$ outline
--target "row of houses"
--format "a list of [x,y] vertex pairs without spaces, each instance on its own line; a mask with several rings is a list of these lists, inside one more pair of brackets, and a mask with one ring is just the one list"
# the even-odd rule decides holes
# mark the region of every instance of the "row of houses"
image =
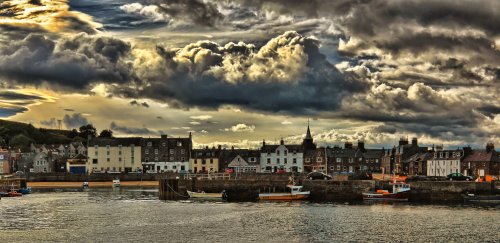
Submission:
[[[445,150],[441,147],[432,147],[420,146],[416,137],[410,141],[406,138],[401,138],[395,147],[387,149],[383,148],[379,149],[366,148],[363,140],[356,143],[346,142],[343,146],[319,147],[315,144],[308,125],[305,137],[301,144],[286,144],[283,139],[277,144],[268,144],[264,139],[259,149],[244,149],[216,147],[193,148],[192,135],[182,138],[163,135],[158,138],[127,137],[123,138],[91,138],[86,145],[79,142],[62,145],[32,145],[30,153],[24,154],[16,154],[13,163],[17,170],[28,171],[37,173],[50,172],[91,173],[106,173],[139,172],[143,173],[182,172],[200,173],[223,172],[229,169],[239,172],[259,172],[264,173],[287,172],[305,173],[315,171],[331,174],[363,172],[394,173],[413,175],[446,176],[451,173],[460,172],[466,175],[480,176],[500,174],[500,153],[496,152],[492,143],[488,143],[484,150],[465,147],[452,150]],[[0,163],[2,160],[2,154],[0,150]]]

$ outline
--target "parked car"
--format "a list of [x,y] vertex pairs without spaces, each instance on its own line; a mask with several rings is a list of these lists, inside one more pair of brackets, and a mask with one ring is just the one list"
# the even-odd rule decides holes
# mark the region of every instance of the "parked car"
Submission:
[[282,174],[286,173],[286,170],[284,169],[278,169],[276,173],[278,174]]
[[474,179],[474,178],[470,176],[466,176],[461,173],[452,173],[450,174],[449,174],[445,177],[449,180],[460,181],[473,181]]
[[320,172],[312,172],[306,175],[309,180],[332,180],[332,177],[324,173]]

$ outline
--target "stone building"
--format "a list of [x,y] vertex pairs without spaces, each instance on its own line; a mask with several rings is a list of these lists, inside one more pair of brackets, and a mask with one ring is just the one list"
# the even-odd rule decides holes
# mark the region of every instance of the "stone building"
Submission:
[[323,147],[320,148],[304,150],[304,172],[306,173],[316,171],[320,172],[327,173],[327,159],[326,155],[327,151],[327,148]]
[[408,175],[427,175],[427,161],[432,158],[434,156],[432,152],[426,152],[424,153],[417,153],[411,156],[405,160],[403,161],[404,171],[408,171]]
[[329,173],[353,173],[361,171],[370,172],[376,172],[380,171],[381,163],[384,153],[384,149],[366,149],[363,141],[358,141],[357,146],[353,146],[352,142],[346,142],[343,149],[338,146],[327,149],[328,165],[329,169]]
[[261,172],[278,172],[279,170],[283,170],[287,172],[304,172],[303,157],[304,156],[303,149],[303,145],[285,145],[285,144],[282,138],[279,145],[267,145],[264,140],[260,152],[260,162]]
[[150,172],[188,172],[190,169],[190,165],[189,161],[191,156],[192,144],[192,136],[190,132],[188,138],[182,138],[168,137],[167,135],[163,135],[159,138],[145,138],[141,139],[141,149],[142,163],[145,171]]
[[419,147],[417,138],[412,138],[411,144],[408,143],[408,139],[406,138],[401,138],[397,147],[395,147],[395,152],[393,156],[394,156],[393,160],[393,164],[391,164],[391,174],[393,169],[396,173],[407,174],[408,172],[409,171],[405,171],[405,167],[403,167],[403,161],[407,160],[409,157],[415,154],[420,153],[427,152],[429,148],[425,147]]
[[461,170],[463,174],[476,177],[483,177],[489,175],[496,176],[500,176],[500,153],[495,150],[493,143],[487,143],[485,150],[471,150],[469,147],[470,153],[466,156],[465,156],[461,164]]
[[86,168],[88,173],[103,173],[105,172],[110,173],[135,172],[142,171],[141,156],[141,138],[137,137],[129,137],[125,138],[94,138],[89,141],[87,164]]

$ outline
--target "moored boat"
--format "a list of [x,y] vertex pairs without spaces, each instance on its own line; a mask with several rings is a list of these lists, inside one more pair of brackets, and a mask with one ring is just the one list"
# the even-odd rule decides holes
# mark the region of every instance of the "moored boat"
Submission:
[[288,185],[287,187],[290,189],[290,192],[278,193],[259,193],[259,199],[262,200],[301,200],[306,199],[310,196],[310,191],[302,191],[303,187],[301,186]]
[[22,188],[17,190],[17,192],[18,192],[22,194],[31,194],[32,192],[32,191],[31,187],[25,187],[27,188]]
[[197,192],[193,192],[188,190],[187,192],[190,198],[209,199],[222,199],[226,198],[226,194],[224,190],[220,193],[213,193]]
[[469,202],[492,203],[500,203],[500,195],[481,195],[471,194],[462,195],[464,201]]
[[113,187],[120,187],[121,185],[120,180],[118,179],[114,179],[113,182]]
[[410,185],[402,182],[394,182],[396,183],[392,183],[392,190],[391,192],[387,190],[379,190],[372,192],[370,192],[362,193],[363,199],[364,200],[389,201],[408,201],[410,193]]

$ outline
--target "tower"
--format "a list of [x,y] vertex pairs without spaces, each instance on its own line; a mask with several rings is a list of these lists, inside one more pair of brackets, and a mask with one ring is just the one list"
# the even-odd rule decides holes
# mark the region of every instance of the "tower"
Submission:
[[316,149],[316,144],[314,144],[312,136],[310,131],[309,120],[308,122],[307,129],[305,138],[303,139],[302,146],[304,150],[312,150]]

